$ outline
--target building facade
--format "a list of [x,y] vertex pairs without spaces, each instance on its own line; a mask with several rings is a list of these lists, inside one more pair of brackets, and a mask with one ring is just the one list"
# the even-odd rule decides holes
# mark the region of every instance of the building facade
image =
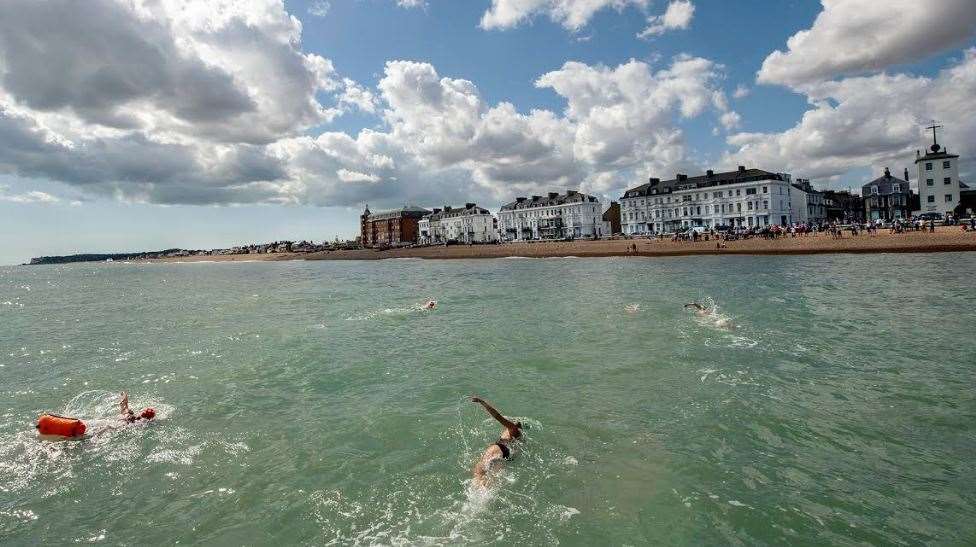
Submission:
[[864,221],[864,207],[862,197],[847,190],[840,191],[826,190],[822,192],[827,222],[855,223],[854,222],[860,223]]
[[473,203],[466,203],[463,208],[455,208],[447,205],[442,209],[435,208],[432,213],[425,216],[419,223],[419,242],[425,244],[437,244],[451,242],[456,242],[469,244],[476,243],[489,243],[498,241],[498,223],[494,216],[486,209],[477,206]]
[[893,220],[911,217],[912,205],[911,192],[908,181],[892,176],[888,168],[885,168],[884,175],[863,185],[862,191],[865,219],[869,221],[882,220]]
[[361,239],[363,247],[393,247],[416,243],[419,237],[419,221],[431,211],[415,206],[406,206],[401,209],[372,214],[367,206],[361,216]]
[[503,240],[514,241],[543,239],[578,238],[598,238],[610,235],[609,222],[603,221],[603,206],[596,197],[569,190],[566,194],[552,192],[545,196],[518,197],[514,202],[503,205],[498,214],[498,225],[500,236]]
[[773,225],[786,225],[792,222],[790,175],[740,167],[735,171],[716,173],[709,169],[704,175],[690,177],[679,173],[675,179],[664,181],[652,177],[648,183],[628,190],[620,200],[622,229],[624,234],[656,234],[677,232],[698,226],[714,229],[724,227],[761,227]]
[[827,217],[826,207],[823,193],[814,189],[808,179],[796,179],[796,182],[792,184],[793,188],[791,195],[791,199],[793,222],[812,224],[820,224],[826,221]]
[[918,190],[920,201],[920,212],[925,213],[935,212],[943,216],[954,211],[960,202],[961,187],[958,175],[958,155],[949,154],[947,149],[944,149],[935,141],[924,156],[917,150],[915,162],[918,173]]
[[620,204],[614,200],[604,212],[602,217],[605,222],[609,223],[609,234],[612,235],[621,233],[621,213]]

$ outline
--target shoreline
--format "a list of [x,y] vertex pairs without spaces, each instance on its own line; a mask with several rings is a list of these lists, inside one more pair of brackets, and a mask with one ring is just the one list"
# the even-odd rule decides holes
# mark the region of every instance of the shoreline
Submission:
[[[781,237],[775,240],[754,239],[726,242],[726,248],[716,248],[716,241],[678,242],[644,239],[553,242],[530,242],[477,245],[458,245],[377,250],[369,249],[304,253],[249,254],[235,255],[206,255],[139,260],[139,262],[225,262],[302,260],[471,259],[502,258],[552,258],[663,257],[739,255],[784,255],[906,253],[959,252],[976,252],[976,233],[963,231],[958,227],[941,227],[934,233],[922,232],[863,234],[852,237],[848,232],[842,239],[835,239],[828,234],[813,234]],[[633,252],[632,245],[637,245],[637,253]]]

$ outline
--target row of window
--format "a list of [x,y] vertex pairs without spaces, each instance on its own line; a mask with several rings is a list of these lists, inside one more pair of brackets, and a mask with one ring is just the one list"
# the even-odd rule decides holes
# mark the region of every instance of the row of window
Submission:
[[[687,207],[664,210],[662,216],[662,210],[658,209],[654,211],[652,218],[658,219],[663,218],[673,218],[682,216],[701,215],[703,214],[702,206]],[[723,204],[711,206],[707,205],[704,206],[704,215],[712,214],[741,213],[743,209],[742,203],[736,203],[734,209],[732,204]],[[769,210],[769,200],[763,200],[760,207],[760,202],[746,202],[746,211]],[[635,213],[631,212],[624,215],[624,220],[628,221],[641,220],[646,220],[646,215],[642,212]],[[783,206],[782,200],[780,205]]]
[[[951,194],[945,194],[944,197],[944,201],[945,203],[949,203],[953,202],[953,195]],[[927,203],[934,203],[935,201],[935,197],[934,195],[930,195],[928,196],[927,197]]]
[[[689,194],[680,196],[682,202],[696,201],[700,199],[707,199],[710,197],[714,199],[719,199],[725,197],[741,196],[742,188],[734,190],[696,193],[693,195]],[[664,198],[660,197],[646,200],[646,205],[657,204],[671,203],[671,197],[668,196]],[[645,206],[645,199],[638,201],[625,201],[623,206],[626,208],[635,208],[639,206]],[[760,191],[758,187],[745,188],[746,195],[755,195]],[[769,190],[768,186],[762,186],[762,194],[768,194]],[[782,194],[782,188],[780,188],[780,194]]]
[[[926,179],[926,185],[929,186],[933,186],[934,184],[934,180],[930,178]],[[951,177],[946,177],[942,180],[944,180],[944,184],[951,184]]]
[[[926,162],[925,165],[925,170],[930,172],[933,168],[933,163],[931,162]],[[942,162],[942,166],[945,170],[946,169],[950,168],[952,162],[948,161],[944,161]]]

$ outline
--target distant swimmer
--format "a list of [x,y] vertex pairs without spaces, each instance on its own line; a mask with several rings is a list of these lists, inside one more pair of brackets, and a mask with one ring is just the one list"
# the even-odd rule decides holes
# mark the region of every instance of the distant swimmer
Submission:
[[[40,416],[35,427],[40,435],[47,437],[60,438],[80,438],[84,436],[88,428],[87,424],[81,419],[46,413]],[[145,408],[137,416],[129,407],[127,392],[122,392],[119,404],[120,410],[120,421],[129,424],[144,420],[148,421],[155,418],[155,410],[150,407]],[[113,429],[109,427],[95,433],[97,435],[107,429]]]
[[625,307],[625,312],[633,314],[638,313],[640,308],[639,304],[630,304],[626,306]]
[[128,396],[126,392],[121,392],[121,399],[119,404],[121,417],[122,421],[129,423],[134,423],[141,420],[149,421],[155,418],[155,410],[151,407],[144,408],[137,416],[129,407]]
[[707,315],[712,312],[709,307],[697,302],[694,302],[683,305],[685,309],[694,309],[696,314],[696,315],[703,316]]
[[523,426],[521,422],[514,423],[506,418],[487,402],[478,397],[472,397],[471,401],[482,405],[487,412],[505,428],[496,442],[488,446],[477,463],[473,467],[473,479],[479,486],[486,487],[488,483],[488,473],[494,464],[503,460],[510,460],[516,452],[517,446],[515,442],[521,439]]
[[430,299],[422,306],[422,309],[427,310],[432,310],[436,307],[437,303],[436,300]]

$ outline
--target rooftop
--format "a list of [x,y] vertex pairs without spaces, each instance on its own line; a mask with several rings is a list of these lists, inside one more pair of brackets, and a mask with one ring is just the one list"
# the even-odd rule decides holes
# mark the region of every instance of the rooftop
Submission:
[[701,188],[723,185],[768,180],[786,180],[785,175],[758,169],[747,169],[743,166],[739,166],[738,170],[718,173],[708,170],[706,174],[692,177],[682,174],[678,174],[675,179],[663,181],[656,178],[650,178],[649,182],[626,191],[623,198],[627,198],[668,193],[678,190]]
[[519,197],[514,201],[506,204],[501,207],[502,211],[534,208],[568,204],[573,203],[596,203],[599,201],[596,197],[570,190],[565,194],[560,194],[556,192],[551,192],[546,196],[531,196],[531,198]]

